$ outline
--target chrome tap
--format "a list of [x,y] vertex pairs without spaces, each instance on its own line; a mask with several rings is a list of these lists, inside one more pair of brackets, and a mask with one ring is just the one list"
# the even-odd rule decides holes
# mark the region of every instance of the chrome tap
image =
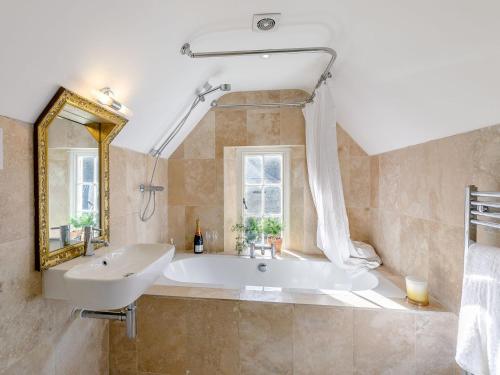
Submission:
[[270,245],[264,244],[259,244],[251,243],[250,246],[250,257],[255,259],[256,255],[255,254],[256,248],[260,248],[261,254],[263,257],[265,254],[265,250],[269,248],[271,255],[272,258],[276,258],[276,248],[274,242]]
[[94,239],[93,234],[94,236],[94,231],[98,231],[101,232],[102,230],[98,228],[94,228],[91,226],[85,226],[84,229],[84,256],[93,256],[94,254],[94,244],[98,244],[99,243],[104,244],[104,246],[109,246],[108,242],[104,240]]
[[271,245],[271,256],[273,259],[276,258],[276,247],[274,241]]
[[255,258],[256,254],[255,256],[255,244],[256,243],[252,242],[250,244],[250,258]]

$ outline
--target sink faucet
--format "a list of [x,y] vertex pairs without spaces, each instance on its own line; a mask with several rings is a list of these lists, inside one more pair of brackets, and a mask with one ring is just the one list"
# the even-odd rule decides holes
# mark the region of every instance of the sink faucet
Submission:
[[84,256],[93,256],[94,254],[94,244],[99,243],[104,244],[104,246],[109,246],[108,242],[104,240],[94,239],[93,234],[94,236],[94,231],[98,231],[101,232],[102,230],[98,228],[94,228],[91,226],[85,226],[84,229]]

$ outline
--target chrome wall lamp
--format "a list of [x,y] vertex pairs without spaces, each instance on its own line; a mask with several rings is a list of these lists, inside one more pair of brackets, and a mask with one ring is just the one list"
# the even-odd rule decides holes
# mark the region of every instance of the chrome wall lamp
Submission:
[[99,103],[109,107],[114,110],[123,114],[128,117],[132,116],[132,111],[126,106],[122,103],[115,99],[115,95],[111,88],[105,87],[99,90],[94,90],[94,95]]

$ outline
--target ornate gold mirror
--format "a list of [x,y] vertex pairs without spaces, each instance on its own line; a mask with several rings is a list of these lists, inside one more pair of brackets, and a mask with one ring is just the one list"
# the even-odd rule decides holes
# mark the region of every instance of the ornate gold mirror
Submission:
[[36,269],[42,270],[83,254],[83,226],[90,226],[101,229],[99,240],[109,240],[109,144],[127,122],[125,118],[95,103],[65,89],[61,88],[36,122],[34,133],[35,155],[35,183],[36,233],[35,237]]

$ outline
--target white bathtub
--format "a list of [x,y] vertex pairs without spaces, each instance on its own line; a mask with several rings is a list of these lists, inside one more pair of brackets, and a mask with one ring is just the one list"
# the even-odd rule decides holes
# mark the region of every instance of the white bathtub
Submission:
[[[165,271],[162,278],[156,284],[165,285],[194,286],[202,287],[238,289],[252,286],[261,287],[279,288],[291,290],[328,290],[361,291],[375,289],[379,284],[380,275],[373,271],[364,273],[356,277],[352,277],[346,272],[325,260],[266,259],[253,259],[227,255],[214,255],[208,254],[198,255],[181,253],[176,255]],[[259,270],[259,264],[265,264],[265,273]]]

